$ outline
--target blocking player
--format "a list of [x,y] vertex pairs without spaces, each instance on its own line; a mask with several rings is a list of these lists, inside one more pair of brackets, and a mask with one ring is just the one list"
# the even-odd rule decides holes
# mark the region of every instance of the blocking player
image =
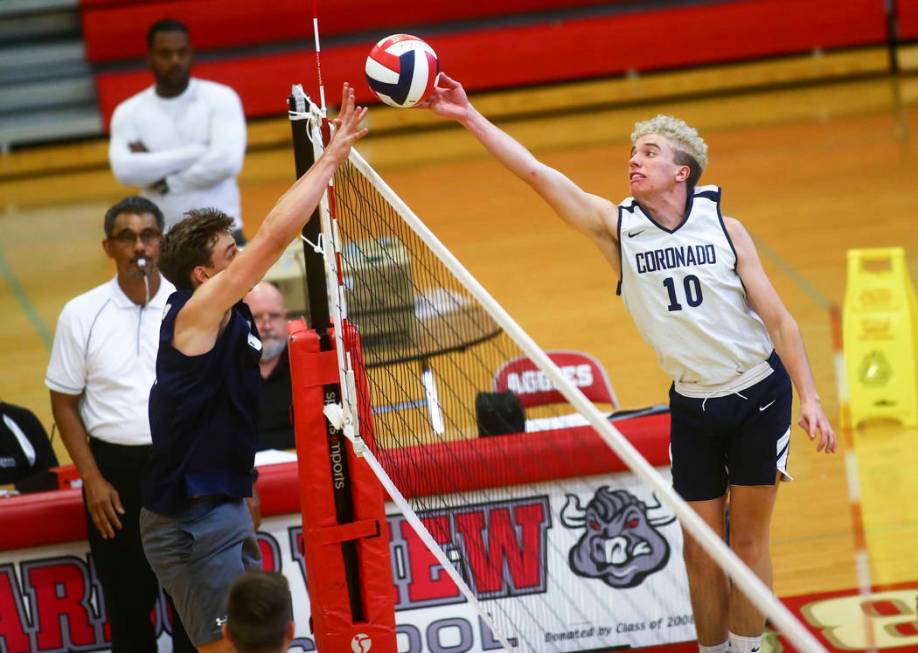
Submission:
[[[583,190],[563,174],[542,163],[513,138],[488,121],[471,105],[460,83],[442,74],[440,84],[423,105],[438,115],[456,120],[475,136],[495,158],[542,196],[566,223],[592,239],[619,275],[619,291],[641,334],[655,350],[663,368],[674,379],[670,391],[673,486],[714,531],[723,537],[728,494],[731,518],[730,547],[767,585],[772,581],[769,528],[779,480],[787,477],[793,381],[800,399],[800,424],[812,440],[818,437],[817,451],[835,452],[836,438],[820,404],[799,328],[765,274],[750,235],[739,221],[721,216],[718,186],[696,186],[707,162],[707,146],[695,130],[679,119],[663,115],[635,125],[627,174],[632,195],[618,205]],[[684,551],[700,651],[707,653],[751,653],[759,650],[765,619],[686,532]]]
[[334,135],[318,161],[279,199],[246,249],[238,252],[232,233],[233,219],[215,208],[194,210],[162,239],[160,268],[178,289],[168,300],[160,332],[160,344],[156,365],[156,380],[150,393],[150,419],[153,447],[140,521],[145,553],[162,585],[170,592],[193,643],[203,653],[232,651],[232,646],[223,636],[228,589],[235,578],[260,564],[260,554],[244,499],[252,494],[262,346],[251,313],[242,300],[297,235],[313,211],[335,170],[347,157],[352,144],[368,132],[359,126],[367,111],[355,106],[353,90],[345,83]]

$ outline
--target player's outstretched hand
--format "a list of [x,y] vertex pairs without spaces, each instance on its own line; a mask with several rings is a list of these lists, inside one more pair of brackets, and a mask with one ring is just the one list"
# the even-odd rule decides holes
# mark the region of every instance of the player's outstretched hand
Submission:
[[326,154],[334,159],[338,164],[342,163],[347,159],[351,146],[358,140],[368,133],[368,128],[361,128],[360,124],[366,116],[367,111],[365,107],[356,106],[354,89],[345,81],[342,90],[342,99],[340,112],[336,118],[332,121],[335,127],[335,131],[326,149]]
[[815,440],[818,432],[819,440],[816,448],[817,452],[834,453],[836,449],[836,437],[830,423],[818,401],[801,401],[801,415],[798,423],[804,429],[811,440]]
[[415,106],[422,108],[428,108],[435,114],[451,119],[461,121],[467,118],[472,109],[471,104],[464,89],[461,84],[444,73],[440,73],[438,84],[433,90],[430,96],[423,102]]

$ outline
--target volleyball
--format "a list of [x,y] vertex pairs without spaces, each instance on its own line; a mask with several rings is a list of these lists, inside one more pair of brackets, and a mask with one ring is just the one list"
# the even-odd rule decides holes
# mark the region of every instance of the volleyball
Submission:
[[394,107],[405,108],[411,107],[427,98],[435,87],[439,74],[439,61],[433,49],[421,39],[408,34],[395,34],[387,37],[379,41],[370,52],[366,60],[365,71],[369,86],[382,102]]

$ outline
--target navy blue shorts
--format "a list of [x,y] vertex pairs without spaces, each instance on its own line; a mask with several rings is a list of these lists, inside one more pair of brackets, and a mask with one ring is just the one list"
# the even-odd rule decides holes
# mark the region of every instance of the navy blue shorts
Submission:
[[686,501],[710,500],[724,495],[728,485],[749,486],[774,485],[777,471],[790,478],[787,472],[792,406],[792,386],[788,375],[776,352],[768,360],[773,370],[765,379],[736,393],[707,399],[686,397],[670,388],[671,430],[670,452],[674,489]]

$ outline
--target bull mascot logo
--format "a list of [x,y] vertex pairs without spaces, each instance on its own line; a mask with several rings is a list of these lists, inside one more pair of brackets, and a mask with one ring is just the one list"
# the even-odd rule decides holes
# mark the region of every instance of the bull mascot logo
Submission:
[[586,528],[584,533],[569,553],[569,564],[574,573],[583,577],[602,579],[607,585],[616,588],[628,588],[638,586],[645,577],[665,567],[670,555],[669,543],[656,529],[676,521],[674,516],[649,517],[650,511],[662,508],[658,500],[650,507],[625,490],[613,490],[603,485],[583,509],[577,496],[569,493],[560,515],[563,526],[573,529]]

